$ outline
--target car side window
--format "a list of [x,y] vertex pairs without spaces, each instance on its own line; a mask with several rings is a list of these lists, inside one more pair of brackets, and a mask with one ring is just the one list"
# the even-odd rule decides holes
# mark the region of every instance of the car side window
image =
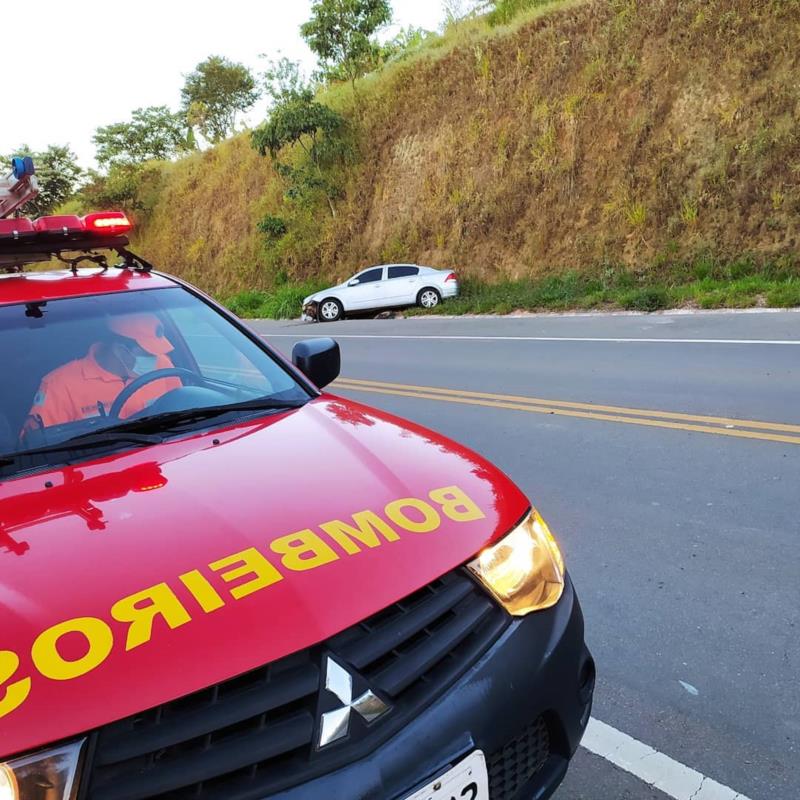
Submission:
[[388,279],[407,277],[416,277],[419,273],[419,268],[412,266],[396,266],[388,268]]
[[186,308],[176,308],[170,312],[197,364],[199,370],[204,377],[218,380],[263,391],[270,391],[274,389],[266,377],[254,365],[241,350],[235,346],[216,330],[209,320],[201,319],[193,310]]
[[357,278],[360,284],[382,280],[383,268],[375,268],[366,271],[357,276]]

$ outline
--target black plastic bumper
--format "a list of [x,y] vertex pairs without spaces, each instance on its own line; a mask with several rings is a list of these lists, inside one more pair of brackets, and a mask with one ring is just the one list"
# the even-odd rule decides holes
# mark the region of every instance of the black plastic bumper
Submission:
[[501,752],[537,719],[545,719],[549,736],[549,758],[533,777],[506,800],[545,800],[555,791],[566,773],[568,763],[577,748],[589,718],[594,681],[594,664],[584,642],[583,616],[569,579],[562,600],[553,608],[515,621],[487,653],[446,693],[395,736],[366,757],[339,770],[272,796],[271,800],[400,800],[447,770],[477,748],[488,757]]

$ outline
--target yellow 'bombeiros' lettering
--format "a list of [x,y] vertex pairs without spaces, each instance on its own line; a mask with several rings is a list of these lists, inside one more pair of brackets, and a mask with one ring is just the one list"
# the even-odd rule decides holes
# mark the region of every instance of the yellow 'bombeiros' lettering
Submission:
[[118,601],[111,607],[111,615],[116,621],[129,624],[126,641],[126,650],[129,651],[150,641],[156,617],[161,616],[170,628],[174,629],[191,621],[191,617],[171,588],[165,583],[161,583]]
[[[6,685],[5,693],[0,698],[0,719],[15,710],[26,701],[31,689],[31,678],[27,677]],[[11,651],[0,651],[0,687],[14,676],[19,668],[20,660],[17,654]]]
[[[220,577],[228,583],[247,576],[252,576],[252,580],[247,581],[231,588],[231,595],[236,599],[240,599],[283,579],[282,575],[273,564],[268,561],[263,554],[255,548],[250,548],[241,552],[215,562],[208,566],[215,572],[220,572]],[[238,566],[226,572],[221,571],[238,564]]]
[[484,519],[485,515],[473,500],[462,490],[456,486],[450,486],[430,491],[429,496],[431,500],[441,506],[442,512],[450,519],[457,522],[464,522]]
[[209,613],[224,607],[225,604],[222,598],[203,574],[198,570],[193,570],[178,577],[198,603],[204,612]]
[[[399,530],[415,533],[431,533],[441,526],[442,516],[459,523],[485,519],[484,511],[461,489],[454,485],[431,490],[427,497],[438,509],[425,500],[411,497],[399,499],[387,504],[384,510],[386,520],[370,509],[354,513],[351,521],[332,520],[319,525],[320,530],[346,554],[351,555],[400,539]],[[31,648],[31,661],[40,676],[56,681],[66,681],[83,676],[100,666],[110,655],[114,646],[114,635],[108,622],[94,617],[82,617],[65,621],[47,629],[36,638]],[[126,624],[125,650],[129,651],[151,641],[156,618],[161,617],[170,630],[192,621],[190,613],[170,586],[163,582],[117,601],[111,608],[110,615],[116,622]],[[209,567],[228,587],[231,596],[238,600],[283,580],[284,574],[258,548],[252,547],[211,563]],[[295,572],[312,570],[340,559],[340,554],[317,533],[308,528],[273,540],[268,547],[279,556],[283,569]],[[16,652],[0,649],[0,719],[18,709],[30,695],[36,676],[17,676],[21,662]],[[209,613],[225,607],[226,599],[200,570],[195,569],[177,576],[204,613]],[[59,650],[63,637],[81,636],[85,644],[82,657],[69,660]]]
[[317,534],[309,529],[305,529],[274,540],[270,544],[270,549],[281,557],[282,564],[286,569],[294,571],[307,571],[339,559],[339,555]]
[[[37,669],[44,677],[60,681],[70,680],[84,675],[95,669],[107,659],[113,647],[113,635],[111,629],[107,623],[99,619],[91,617],[83,617],[65,621],[46,630],[34,641],[31,652],[32,659]],[[59,639],[71,633],[81,634],[88,646],[85,655],[73,661],[63,658],[58,649]]]
[[382,543],[378,534],[382,535],[386,541],[396,541],[401,538],[386,522],[373,512],[369,511],[362,511],[352,515],[354,526],[339,520],[334,520],[321,524],[320,528],[342,548],[349,555],[355,555],[362,550],[354,540],[368,548],[376,548]]
[[[390,503],[385,507],[385,513],[390,520],[403,529],[416,533],[427,533],[437,530],[441,523],[441,517],[433,507],[425,501],[415,498],[404,498]],[[422,520],[414,520],[407,515],[406,509],[413,509],[422,515]]]

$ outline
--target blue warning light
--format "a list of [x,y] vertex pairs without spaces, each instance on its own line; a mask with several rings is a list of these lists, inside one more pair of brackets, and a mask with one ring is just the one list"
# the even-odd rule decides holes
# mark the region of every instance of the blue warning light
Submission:
[[24,157],[14,157],[12,160],[12,171],[14,176],[17,180],[21,180],[26,177],[34,175],[35,171],[33,160],[29,155]]

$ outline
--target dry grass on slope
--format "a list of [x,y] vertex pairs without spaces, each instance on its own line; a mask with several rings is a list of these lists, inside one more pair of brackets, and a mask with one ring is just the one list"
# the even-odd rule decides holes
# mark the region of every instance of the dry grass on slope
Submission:
[[476,39],[437,59],[423,59],[370,86],[364,117],[363,163],[349,186],[347,217],[338,227],[325,264],[353,264],[399,257],[458,267],[477,277],[524,277],[567,266],[588,268],[603,262],[643,265],[688,258],[704,248],[723,256],[752,252],[771,257],[796,251],[800,205],[799,61],[800,5],[796,2],[750,2],[726,0],[595,0],[544,15],[513,32]]
[[[167,167],[161,191],[140,243],[151,257],[224,297],[245,289],[269,289],[278,283],[340,278],[368,263],[397,259],[457,268],[467,277],[482,281],[537,280],[568,271],[601,281],[610,269],[634,274],[639,282],[668,283],[691,263],[734,261],[749,253],[752,263],[769,262],[783,274],[796,274],[800,229],[800,0],[562,0],[524,14],[505,27],[490,29],[482,20],[472,20],[359,83],[360,110],[354,110],[349,87],[336,87],[322,98],[348,115],[357,131],[357,160],[341,177],[343,192],[335,221],[321,207],[292,212],[268,161],[253,153],[246,135]],[[281,251],[269,247],[255,225],[266,213],[296,218]]]

